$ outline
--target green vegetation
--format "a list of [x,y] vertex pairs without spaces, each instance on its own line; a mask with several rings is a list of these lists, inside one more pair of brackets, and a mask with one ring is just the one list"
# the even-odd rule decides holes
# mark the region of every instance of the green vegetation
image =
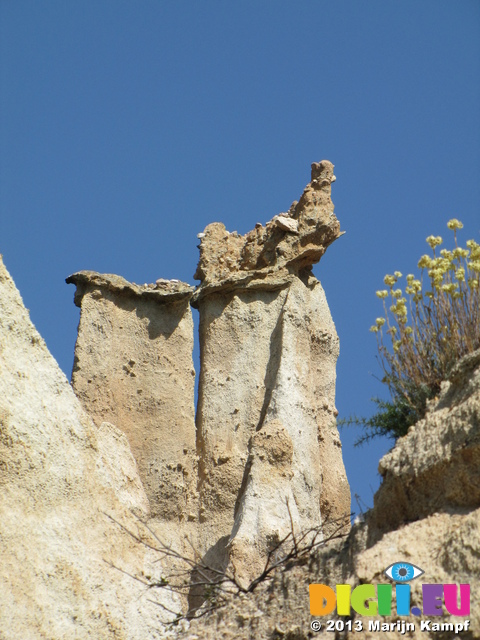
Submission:
[[457,231],[464,226],[459,220],[451,219],[446,226],[454,232],[455,247],[451,250],[441,249],[437,257],[436,250],[443,242],[441,237],[430,236],[426,239],[434,255],[423,255],[418,263],[421,273],[418,279],[412,274],[406,276],[405,296],[398,283],[402,275],[399,271],[385,276],[384,283],[388,288],[375,293],[383,301],[384,317],[379,317],[369,330],[376,334],[380,361],[384,374],[382,380],[388,387],[391,397],[390,402],[374,398],[379,411],[370,418],[351,418],[341,422],[363,426],[366,432],[355,444],[360,444],[382,434],[394,438],[405,435],[409,427],[425,415],[427,400],[437,396],[442,381],[446,379],[455,363],[464,355],[480,347],[480,301],[479,290],[480,268],[480,245],[473,240],[467,240],[465,249],[457,245]]

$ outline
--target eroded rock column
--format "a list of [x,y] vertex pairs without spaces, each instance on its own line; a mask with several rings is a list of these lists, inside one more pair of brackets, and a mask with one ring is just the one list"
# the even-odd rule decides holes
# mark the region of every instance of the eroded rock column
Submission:
[[263,560],[270,544],[290,530],[290,514],[294,516],[296,529],[303,530],[323,525],[328,530],[333,520],[349,516],[350,497],[335,420],[335,369],[339,348],[338,339],[321,284],[311,274],[311,265],[320,259],[328,245],[342,234],[330,197],[334,165],[325,161],[312,165],[312,181],[306,188],[299,202],[264,226],[260,224],[245,236],[227,232],[221,223],[210,224],[201,235],[200,260],[196,276],[202,283],[192,299],[200,311],[201,366],[197,423],[200,483],[200,513],[202,545],[204,552],[237,560],[236,569],[247,578],[256,571]]
[[73,388],[85,408],[98,426],[105,421],[112,423],[126,434],[150,503],[151,516],[165,520],[188,521],[197,518],[196,484],[197,478],[194,412],[193,323],[189,304],[193,288],[177,281],[158,281],[157,285],[138,286],[116,276],[83,271],[68,277],[67,282],[76,284],[75,302],[81,311],[72,377]]

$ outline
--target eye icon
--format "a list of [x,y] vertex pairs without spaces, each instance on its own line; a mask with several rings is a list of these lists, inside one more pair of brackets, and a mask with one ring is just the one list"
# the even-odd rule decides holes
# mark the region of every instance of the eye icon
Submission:
[[386,569],[384,573],[391,579],[397,582],[408,582],[418,577],[424,573],[424,571],[418,567],[412,564],[405,562],[396,562],[391,565]]

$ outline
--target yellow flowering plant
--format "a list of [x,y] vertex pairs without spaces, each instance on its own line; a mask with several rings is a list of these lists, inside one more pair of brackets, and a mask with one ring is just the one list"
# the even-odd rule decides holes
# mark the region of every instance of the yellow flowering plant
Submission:
[[398,286],[403,274],[397,271],[384,277],[384,282],[387,288],[375,293],[383,302],[384,317],[377,318],[370,330],[376,334],[380,360],[384,373],[383,381],[389,388],[392,398],[391,402],[374,399],[380,411],[370,419],[351,419],[343,422],[360,424],[366,428],[367,434],[360,439],[359,444],[377,435],[385,435],[396,438],[405,434],[409,427],[425,415],[427,400],[436,396],[440,390],[440,383],[446,379],[455,363],[464,355],[480,347],[480,298],[479,291],[480,269],[480,246],[475,240],[467,240],[465,249],[458,246],[456,231],[463,228],[463,224],[455,218],[447,222],[447,227],[454,232],[454,249],[442,249],[437,256],[436,248],[443,244],[441,236],[429,236],[426,240],[432,250],[432,255],[423,255],[418,262],[421,275],[407,274],[404,291]]

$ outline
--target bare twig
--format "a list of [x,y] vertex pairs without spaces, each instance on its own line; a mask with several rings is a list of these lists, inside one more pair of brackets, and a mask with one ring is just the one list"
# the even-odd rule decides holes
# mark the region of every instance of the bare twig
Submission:
[[202,617],[226,603],[229,597],[253,592],[259,585],[273,579],[275,572],[295,560],[300,560],[310,555],[318,548],[331,541],[345,536],[347,532],[346,526],[349,521],[346,517],[326,522],[330,527],[334,525],[332,533],[325,539],[322,534],[322,526],[313,527],[301,532],[295,532],[293,517],[287,499],[286,503],[290,525],[290,531],[278,541],[268,553],[262,572],[245,587],[238,577],[234,562],[223,571],[201,560],[201,555],[190,540],[185,538],[192,550],[192,557],[179,552],[159,538],[146,521],[137,520],[151,536],[155,543],[132,531],[108,514],[104,514],[138,543],[159,554],[158,562],[167,558],[179,563],[181,568],[175,568],[158,580],[136,576],[106,560],[107,564],[140,583],[148,590],[157,589],[187,597],[193,588],[203,590],[203,601],[201,605],[187,613],[172,610],[159,601],[150,600],[176,618],[169,624],[176,624],[181,619]]

